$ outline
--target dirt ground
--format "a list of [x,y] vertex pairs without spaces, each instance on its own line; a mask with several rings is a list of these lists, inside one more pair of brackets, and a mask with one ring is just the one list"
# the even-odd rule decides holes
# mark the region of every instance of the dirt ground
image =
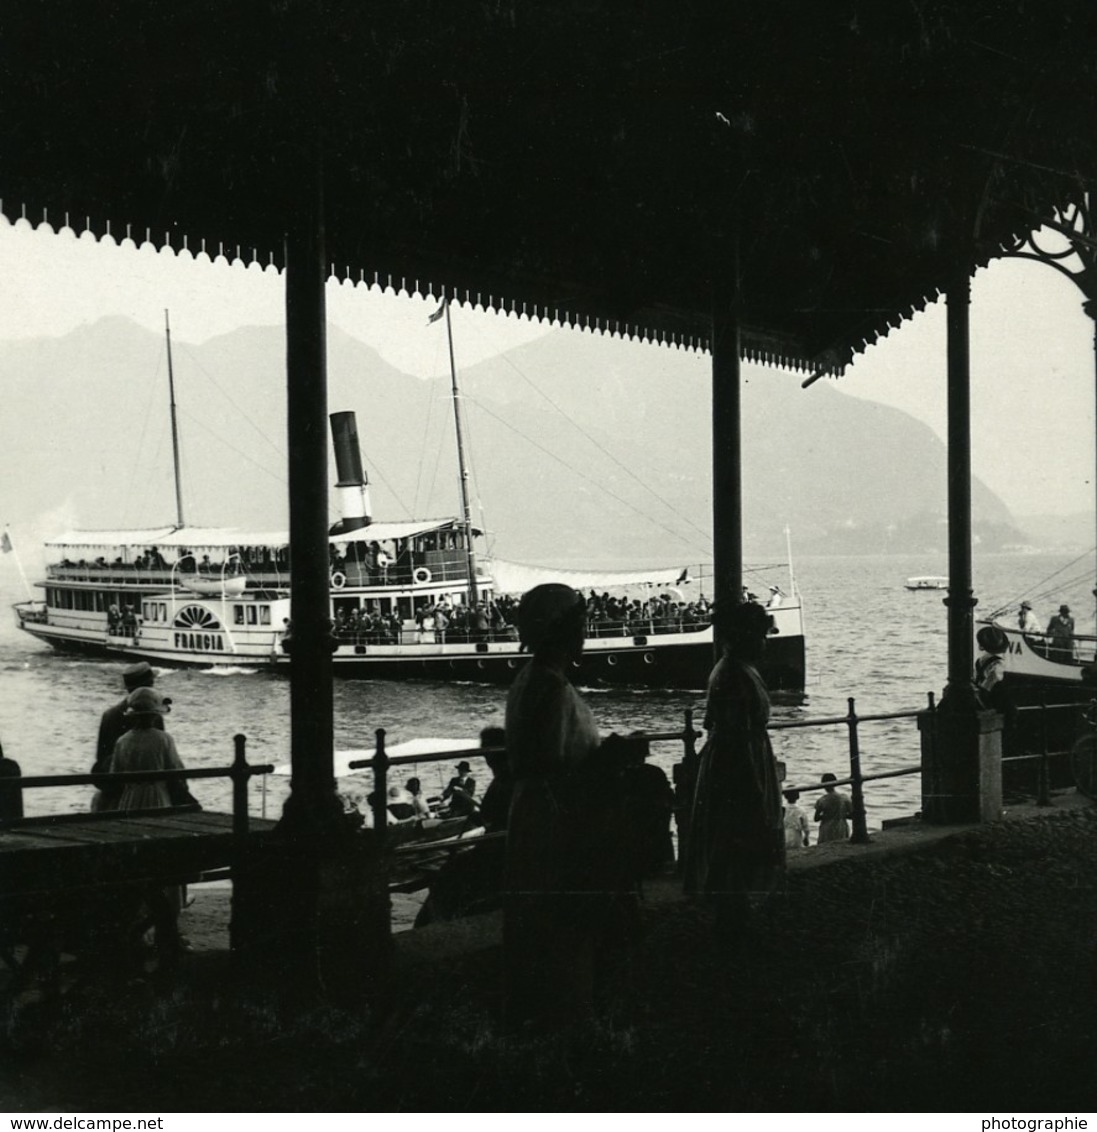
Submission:
[[517,1037],[500,1027],[498,916],[399,937],[386,1010],[287,1005],[234,984],[226,950],[229,891],[200,891],[184,922],[192,947],[180,978],[164,983],[141,977],[120,985],[76,979],[57,1003],[6,994],[0,1108],[9,1111],[665,1111],[1092,1111],[1097,994],[1097,807],[1073,805],[934,839],[896,838],[898,848],[822,853],[789,869],[785,888],[757,912],[749,940],[734,948],[718,943],[705,910],[680,899],[648,899],[641,939],[602,988],[598,1011],[587,1021],[546,1037]]

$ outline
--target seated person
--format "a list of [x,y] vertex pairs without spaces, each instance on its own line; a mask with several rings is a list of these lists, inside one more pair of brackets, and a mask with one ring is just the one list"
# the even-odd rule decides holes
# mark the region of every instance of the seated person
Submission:
[[412,821],[416,820],[418,816],[413,797],[406,789],[394,784],[389,787],[387,794],[387,808],[390,818],[397,823]]
[[405,789],[410,797],[417,819],[427,819],[433,816],[430,806],[422,792],[421,782],[418,777],[413,777],[407,780]]
[[474,798],[476,786],[475,780],[471,775],[471,765],[463,759],[456,767],[457,774],[449,782],[443,792],[442,798],[447,807],[450,816],[467,816],[476,812],[478,806]]
[[506,829],[513,787],[513,783],[505,750],[505,734],[503,728],[489,727],[481,731],[481,748],[501,748],[483,755],[493,776],[486,790],[480,806],[480,820],[488,831]]

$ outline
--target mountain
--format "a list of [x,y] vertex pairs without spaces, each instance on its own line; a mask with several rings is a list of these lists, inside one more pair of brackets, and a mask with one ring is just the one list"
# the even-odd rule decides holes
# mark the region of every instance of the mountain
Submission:
[[[642,566],[710,560],[711,466],[709,363],[704,356],[584,333],[558,332],[460,372],[476,521],[486,528],[497,555],[519,561]],[[62,527],[134,527],[175,521],[165,342],[125,319],[113,316],[59,338],[0,343],[0,383],[8,410],[0,421],[0,520],[56,535]],[[839,381],[802,390],[797,375],[747,366],[743,392],[744,520],[748,556],[780,555],[788,524],[799,553],[911,552],[947,547],[945,447],[930,429],[898,410],[842,394]],[[185,517],[188,524],[280,528],[287,524],[284,338],[278,327],[246,327],[196,346],[174,341],[174,377],[180,427]],[[447,516],[460,511],[449,379],[422,379],[398,372],[363,342],[333,329],[328,342],[329,410],[356,410],[376,517]],[[1026,541],[1003,502],[976,480],[973,492],[976,538],[990,549]]]

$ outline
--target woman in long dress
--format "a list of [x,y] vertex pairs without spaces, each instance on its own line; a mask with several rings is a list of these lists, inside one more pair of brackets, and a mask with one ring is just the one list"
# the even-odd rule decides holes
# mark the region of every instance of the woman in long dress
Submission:
[[[115,743],[108,768],[111,773],[184,769],[171,734],[157,728],[162,725],[162,716],[170,712],[170,703],[151,687],[135,689],[128,698],[124,716],[130,727]],[[166,780],[126,783],[115,808],[122,811],[164,808],[172,806],[172,793]]]
[[[153,687],[141,687],[130,693],[124,715],[131,727],[115,743],[108,769],[111,773],[184,769],[172,735],[157,727],[162,724],[162,716],[170,712],[170,704]],[[182,903],[182,887],[178,885],[151,886],[142,895],[155,933],[155,941],[161,970],[175,968],[183,946],[178,927],[178,918]],[[166,779],[125,784],[115,808],[121,811],[171,808],[173,792]],[[179,780],[179,788],[186,785]]]
[[[817,843],[822,844],[834,841],[848,841],[850,836],[849,821],[852,817],[852,803],[847,795],[839,791],[832,785],[825,785],[824,794],[818,798],[815,806],[814,820],[819,823]],[[832,783],[838,781],[834,773],[826,773],[821,776],[821,783]]]
[[591,839],[585,818],[582,775],[599,747],[599,735],[590,710],[570,683],[569,675],[583,648],[586,611],[582,596],[563,584],[538,585],[523,596],[518,611],[519,639],[533,656],[516,678],[507,697],[504,737],[514,786],[508,822],[504,924],[505,1004],[508,1023],[533,1024],[567,1021],[581,1015],[592,1000],[599,897],[586,856]]
[[718,932],[731,939],[741,935],[748,921],[751,894],[769,893],[777,884],[784,866],[785,851],[781,797],[776,765],[767,731],[770,709],[768,693],[757,667],[773,618],[757,603],[744,602],[725,614],[715,611],[714,629],[723,651],[709,678],[705,722],[707,739],[701,754],[685,853],[685,888],[714,906]]

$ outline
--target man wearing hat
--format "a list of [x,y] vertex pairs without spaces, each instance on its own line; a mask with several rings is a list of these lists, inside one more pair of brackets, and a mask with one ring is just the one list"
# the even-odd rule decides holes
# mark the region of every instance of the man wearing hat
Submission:
[[456,767],[456,776],[452,778],[443,792],[442,800],[448,802],[451,813],[460,814],[467,814],[473,812],[476,807],[474,797],[476,787],[475,780],[471,775],[471,768],[469,762],[462,760]]
[[1064,604],[1059,607],[1058,613],[1051,618],[1047,627],[1047,633],[1049,644],[1048,658],[1052,660],[1066,662],[1073,660],[1074,652],[1074,621],[1068,605]]
[[1018,616],[1018,625],[1023,634],[1041,634],[1041,625],[1039,620],[1034,613],[1031,604],[1028,600],[1023,600],[1020,606]]
[[[91,773],[104,773],[108,771],[115,744],[122,735],[130,729],[131,720],[125,716],[130,693],[141,687],[153,687],[156,675],[148,662],[140,662],[129,666],[123,670],[123,679],[127,694],[123,699],[102,713],[97,742],[95,761]],[[92,808],[96,810],[113,808],[121,794],[121,786],[106,786],[94,799]],[[165,725],[161,716],[156,716],[153,726],[162,731]]]
[[766,603],[766,608],[772,609],[780,607],[784,596],[778,585],[772,585],[769,587],[770,595]]

